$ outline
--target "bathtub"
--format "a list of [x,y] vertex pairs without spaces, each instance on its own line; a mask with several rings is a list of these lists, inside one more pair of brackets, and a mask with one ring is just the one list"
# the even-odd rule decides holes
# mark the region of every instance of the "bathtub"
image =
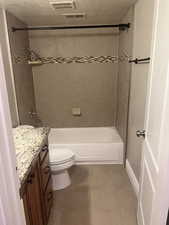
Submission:
[[63,148],[67,148],[75,153],[75,158],[76,164],[123,164],[123,151],[124,146],[122,141],[115,127],[92,127],[90,128],[52,128],[49,134],[49,151],[52,151]]

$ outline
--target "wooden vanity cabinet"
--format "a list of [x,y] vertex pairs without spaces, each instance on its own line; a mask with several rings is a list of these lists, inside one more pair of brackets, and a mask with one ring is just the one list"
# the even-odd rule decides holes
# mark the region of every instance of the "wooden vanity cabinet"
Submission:
[[28,200],[27,191],[26,189],[24,193],[22,193],[23,195],[22,194],[23,203],[25,214],[26,225],[31,225],[32,224],[30,216],[30,208],[28,204]]
[[28,203],[31,215],[30,214],[32,225],[43,225],[42,208],[41,202],[40,187],[39,178],[38,163],[36,163],[29,176],[27,180],[27,187]]
[[51,171],[49,165],[49,156],[48,147],[49,146],[45,145],[41,152],[39,156],[40,170],[40,175],[41,193],[42,199],[43,205],[42,203],[43,216],[44,224],[46,225],[48,222],[49,217],[51,208],[52,207],[53,199],[52,184]]
[[51,207],[52,207],[53,195],[52,188],[51,173],[49,165],[49,155],[47,145],[45,145],[32,166],[31,170],[27,178],[21,188],[22,189],[21,194],[23,201],[25,213],[26,223],[28,225],[47,225]]

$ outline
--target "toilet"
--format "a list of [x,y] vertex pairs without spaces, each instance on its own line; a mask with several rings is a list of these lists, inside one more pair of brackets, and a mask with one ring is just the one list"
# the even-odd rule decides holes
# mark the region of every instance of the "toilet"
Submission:
[[75,160],[75,156],[73,152],[72,151],[68,149],[63,149],[53,148],[50,150],[49,148],[50,165],[52,176],[53,190],[59,190],[63,189],[67,187],[71,184],[71,180],[68,171],[69,168],[74,165]]

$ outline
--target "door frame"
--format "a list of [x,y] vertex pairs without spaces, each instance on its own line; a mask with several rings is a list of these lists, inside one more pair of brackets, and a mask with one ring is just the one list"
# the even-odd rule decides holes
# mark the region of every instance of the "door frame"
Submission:
[[[1,43],[0,44],[0,182],[1,180],[0,188],[0,225],[7,225],[11,224],[16,225],[25,225],[25,220],[22,205],[19,194],[19,180],[16,171],[16,157],[12,133],[12,126],[9,105],[7,90],[5,76],[5,72],[3,60],[2,56],[2,52]],[[4,10],[0,8],[0,13],[4,14]]]

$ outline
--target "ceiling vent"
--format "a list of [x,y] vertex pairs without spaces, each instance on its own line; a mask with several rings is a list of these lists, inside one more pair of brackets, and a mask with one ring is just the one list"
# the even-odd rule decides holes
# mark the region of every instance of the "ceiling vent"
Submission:
[[55,1],[57,0],[50,0],[49,2],[50,4],[55,10],[60,9],[75,9],[76,7],[75,1],[73,0],[67,0],[63,1],[59,0]]
[[62,14],[65,18],[70,19],[81,19],[86,17],[86,14],[84,13],[64,13],[66,14]]

